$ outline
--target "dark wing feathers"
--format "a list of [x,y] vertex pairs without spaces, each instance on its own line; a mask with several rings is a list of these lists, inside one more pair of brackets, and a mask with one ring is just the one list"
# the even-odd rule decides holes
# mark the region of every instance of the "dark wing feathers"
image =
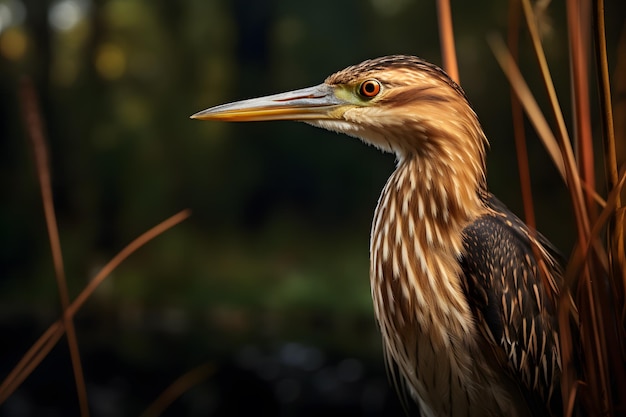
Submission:
[[[560,281],[561,271],[555,258],[557,253],[544,237],[532,235],[527,226],[491,195],[486,195],[484,200],[490,212],[468,226],[464,231],[465,253],[462,260],[466,295],[482,334],[494,351],[494,356],[508,371],[514,381],[522,381],[520,389],[537,415],[558,414],[561,402],[559,382],[560,370],[560,356],[552,288],[546,288],[546,282],[556,283],[556,289]],[[548,267],[549,277],[542,277],[539,272],[539,263],[533,251],[533,239],[542,254],[542,260]]]

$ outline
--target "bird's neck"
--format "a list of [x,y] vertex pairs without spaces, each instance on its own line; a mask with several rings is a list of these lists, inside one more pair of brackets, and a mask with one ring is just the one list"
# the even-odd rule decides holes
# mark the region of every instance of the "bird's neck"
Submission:
[[[420,324],[420,327],[445,329],[455,325],[459,334],[468,332],[467,323],[471,323],[469,308],[463,296],[459,278],[460,270],[458,261],[463,251],[462,231],[468,224],[482,214],[483,206],[480,197],[481,178],[470,178],[469,170],[436,161],[426,160],[417,155],[401,161],[385,186],[376,209],[371,238],[371,268],[372,290],[379,320],[390,320],[383,317],[381,306],[385,306],[385,313],[399,319],[391,326]],[[389,329],[391,333],[402,334],[401,329]],[[445,325],[435,326],[439,320],[447,321]]]
[[[480,177],[465,183],[464,171],[457,167],[437,165],[416,156],[401,161],[383,189],[375,214],[371,238],[371,263],[370,272],[372,296],[388,359],[396,363],[403,376],[414,390],[420,387],[419,379],[435,378],[441,372],[446,375],[453,370],[460,385],[470,384],[471,374],[477,365],[471,362],[473,355],[466,352],[476,350],[474,319],[464,294],[460,278],[461,270],[459,262],[463,249],[463,229],[472,221],[482,214],[483,208],[479,194],[481,183]],[[419,392],[420,397],[427,394]]]

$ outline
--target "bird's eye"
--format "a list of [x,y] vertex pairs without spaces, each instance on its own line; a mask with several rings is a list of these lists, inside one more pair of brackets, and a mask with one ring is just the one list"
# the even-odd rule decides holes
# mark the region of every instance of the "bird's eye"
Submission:
[[359,90],[359,94],[367,98],[371,98],[375,96],[380,93],[381,87],[380,83],[376,80],[366,80],[360,85]]

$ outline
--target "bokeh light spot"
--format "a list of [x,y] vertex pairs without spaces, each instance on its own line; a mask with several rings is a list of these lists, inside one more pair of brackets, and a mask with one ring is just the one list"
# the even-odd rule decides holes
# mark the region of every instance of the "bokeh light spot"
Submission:
[[61,0],[56,2],[50,7],[48,17],[49,22],[52,27],[57,30],[66,31],[73,29],[84,17],[88,8],[86,1],[72,0]]
[[0,3],[0,33],[12,26],[18,26],[22,24],[24,20],[26,15],[26,11],[24,6],[21,1],[10,0]]
[[1,31],[10,25],[12,20],[12,13],[10,8],[5,4],[0,4],[0,31]]
[[115,80],[120,78],[124,73],[126,69],[126,57],[123,50],[117,45],[110,43],[104,43],[99,49],[96,55],[95,64],[97,72],[104,78],[108,80]]
[[23,57],[27,50],[28,42],[26,35],[20,28],[12,28],[5,31],[0,37],[0,53],[6,58],[10,60],[17,61]]

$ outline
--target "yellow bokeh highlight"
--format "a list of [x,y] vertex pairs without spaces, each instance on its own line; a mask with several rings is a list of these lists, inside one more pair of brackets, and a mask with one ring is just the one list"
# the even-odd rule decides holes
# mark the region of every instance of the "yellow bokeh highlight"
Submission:
[[96,71],[104,78],[108,80],[116,80],[123,76],[126,70],[127,64],[126,56],[121,47],[111,43],[104,43],[98,50],[95,60]]
[[19,61],[25,55],[28,45],[28,40],[24,32],[18,28],[10,28],[0,35],[0,53],[6,58],[13,61]]

